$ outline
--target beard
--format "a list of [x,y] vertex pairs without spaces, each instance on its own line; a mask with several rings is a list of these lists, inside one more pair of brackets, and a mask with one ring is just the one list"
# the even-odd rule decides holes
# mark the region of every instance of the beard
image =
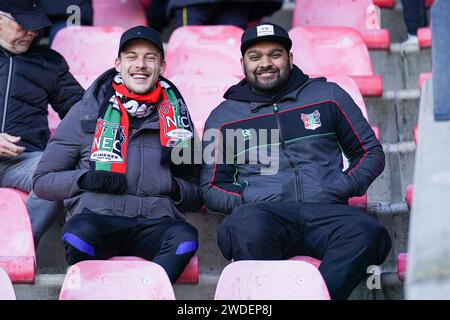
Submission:
[[[249,84],[251,88],[258,92],[266,93],[271,94],[275,93],[281,89],[288,81],[292,72],[288,65],[283,73],[282,73],[279,68],[272,66],[267,68],[261,68],[252,73],[249,72],[245,66],[244,69],[244,73]],[[269,72],[274,74],[276,76],[272,79],[266,80],[261,80],[257,77],[264,72]]]

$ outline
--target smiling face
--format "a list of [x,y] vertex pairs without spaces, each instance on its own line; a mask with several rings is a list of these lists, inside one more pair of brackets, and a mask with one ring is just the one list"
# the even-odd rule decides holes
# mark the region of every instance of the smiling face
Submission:
[[26,52],[29,48],[31,44],[38,34],[36,31],[27,30],[17,23],[12,16],[8,13],[0,12],[0,46],[10,52],[14,54],[21,54]]
[[121,73],[123,82],[130,92],[136,94],[145,94],[151,91],[158,79],[158,77],[164,73],[166,64],[159,49],[147,40],[139,39],[129,41],[115,62],[115,70]]
[[293,57],[292,53],[288,53],[282,45],[276,42],[268,41],[257,43],[247,49],[241,61],[242,67],[247,80],[252,88],[261,92],[274,93],[286,83],[290,76],[293,65]]

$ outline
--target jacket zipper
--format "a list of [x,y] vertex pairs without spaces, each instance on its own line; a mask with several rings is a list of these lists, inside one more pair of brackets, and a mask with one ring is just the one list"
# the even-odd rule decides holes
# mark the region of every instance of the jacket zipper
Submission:
[[300,198],[302,203],[303,201],[303,197],[301,193],[300,192],[301,181],[301,177],[298,171],[298,169],[295,165],[293,160],[288,152],[282,129],[281,122],[278,110],[278,105],[274,102],[273,107],[273,108],[278,128],[279,128],[280,143],[283,151],[289,162],[291,169],[293,170],[295,179],[294,178],[294,183],[296,195],[296,199],[297,203],[300,203]]
[[6,89],[4,106],[2,122],[1,132],[5,132],[6,117],[7,109],[8,109],[9,95],[11,84],[12,72],[13,64],[13,60],[12,56],[9,56],[9,68],[7,84]]

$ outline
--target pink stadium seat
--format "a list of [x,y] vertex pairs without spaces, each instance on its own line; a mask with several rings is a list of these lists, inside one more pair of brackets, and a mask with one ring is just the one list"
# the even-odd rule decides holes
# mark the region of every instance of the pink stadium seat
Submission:
[[321,260],[316,259],[308,256],[295,256],[293,257],[288,259],[288,260],[301,261],[309,263],[313,265],[317,268],[319,268],[321,263]]
[[406,195],[406,201],[409,208],[411,208],[412,201],[413,197],[413,189],[414,189],[413,185],[409,185],[407,186]]
[[357,30],[361,35],[368,47],[372,49],[388,49],[390,40],[388,30],[380,28],[380,20],[377,9],[373,4],[372,0],[297,0],[295,4],[292,27],[296,27],[300,26],[307,27],[348,27]]
[[425,73],[420,73],[419,78],[419,86],[420,90],[422,89],[423,85],[428,79],[432,79],[432,72],[429,72]]
[[59,116],[53,109],[49,104],[48,109],[48,123],[51,134],[51,136],[53,136],[55,131],[61,120],[59,117]]
[[8,274],[13,283],[33,283],[35,275],[35,254],[34,243],[28,214],[23,197],[23,192],[8,188],[0,188],[0,265]]
[[[177,280],[175,284],[198,284],[199,276],[199,271],[198,256],[193,256],[187,266]],[[118,256],[116,257],[112,257],[109,261],[148,261],[144,259],[139,257],[130,257]]]
[[4,269],[0,267],[0,300],[16,300],[16,298],[13,286],[9,277],[7,273]]
[[212,110],[218,106],[223,100],[223,95],[230,86],[238,83],[240,79],[233,76],[209,75],[206,82],[204,76],[194,75],[177,75],[170,78],[170,79],[177,87],[184,98],[189,110],[193,123],[201,138],[203,132],[204,126],[207,119]]
[[407,253],[402,253],[398,255],[397,262],[397,273],[399,280],[404,281],[405,279],[407,267],[408,255]]
[[434,4],[434,0],[425,0],[425,4],[427,8],[429,8]]
[[107,261],[92,260],[88,261],[83,261],[71,266],[66,275],[60,294],[59,300],[175,300],[173,288],[167,275],[163,268],[157,264],[149,261]]
[[414,140],[416,145],[417,145],[418,139],[418,125],[417,123],[414,129]]
[[374,74],[371,60],[366,46],[357,32],[350,28],[340,27],[297,27],[288,31],[293,42],[293,46],[292,50],[294,57],[294,62],[306,73],[312,75],[318,74],[325,75],[346,75],[351,77],[357,84],[363,96],[381,96],[382,92],[382,77]]
[[93,9],[94,13],[93,22],[93,26],[117,26],[126,29],[140,25],[147,25],[147,22],[143,6],[140,0],[93,0]]
[[120,38],[124,30],[118,27],[102,27],[82,26],[80,27],[72,27],[64,28],[58,32],[52,44],[52,48],[64,56],[68,63],[70,70],[81,84],[86,88],[94,79],[107,70],[113,67],[118,50]]
[[326,285],[319,271],[315,266],[303,261],[293,261],[289,260],[281,261],[266,261],[244,260],[231,263],[224,268],[217,285],[214,300],[329,300],[330,298]]
[[419,47],[422,48],[430,48],[432,45],[432,35],[431,28],[429,27],[425,27],[423,28],[419,28],[417,32],[417,35],[419,43]]
[[167,46],[166,55],[166,59],[168,63],[165,77],[171,77],[177,74],[198,75],[231,75],[239,77],[243,77],[240,62],[240,40],[243,30],[234,26],[184,26],[176,29],[171,35]]
[[149,6],[151,2],[151,0],[141,0],[142,7],[143,7],[145,11]]
[[395,5],[396,1],[394,0],[373,0],[373,4],[380,7],[385,8],[393,8]]

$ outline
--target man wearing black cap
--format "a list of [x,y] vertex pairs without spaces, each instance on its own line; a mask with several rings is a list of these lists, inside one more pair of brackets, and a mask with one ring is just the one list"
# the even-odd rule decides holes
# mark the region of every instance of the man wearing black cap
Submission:
[[[213,163],[203,165],[200,178],[201,195],[209,209],[228,214],[218,228],[218,245],[225,258],[237,260],[276,260],[287,259],[297,255],[306,255],[322,260],[320,269],[333,299],[346,299],[363,278],[369,265],[382,264],[392,246],[386,228],[359,209],[347,205],[348,198],[363,195],[376,177],[383,171],[385,162],[383,150],[357,105],[343,89],[323,78],[311,79],[293,64],[293,56],[290,51],[292,43],[287,32],[276,24],[262,23],[243,32],[241,48],[242,54],[241,63],[246,78],[225,92],[225,100],[210,115],[206,123],[204,136],[213,136],[217,145],[212,155]],[[267,153],[278,159],[278,170],[267,171]],[[342,151],[349,160],[349,168],[343,172]],[[204,139],[204,148],[211,144]]]
[[[16,188],[28,192],[32,189],[32,175],[50,136],[47,118],[47,109],[49,103],[62,119],[68,111],[81,97],[84,91],[71,74],[64,58],[53,50],[36,47],[38,32],[51,24],[44,13],[38,1],[32,0],[0,0],[0,82],[2,86],[0,93],[0,115],[1,119],[0,148],[0,186]],[[63,208],[61,203],[43,200],[38,198],[31,191],[27,205],[30,216],[36,247],[41,237]]]
[[114,256],[137,256],[160,264],[166,271],[171,281],[175,282],[198,248],[197,230],[185,221],[185,211],[195,211],[202,205],[197,186],[199,168],[186,162],[172,161],[171,153],[189,152],[195,132],[184,100],[174,85],[162,77],[166,66],[162,42],[159,34],[151,28],[139,26],[130,29],[122,35],[115,67],[107,71],[96,80],[86,92],[81,101],[73,107],[56,131],[54,139],[50,142],[34,175],[34,192],[43,198],[50,200],[64,200],[68,209],[67,222],[63,230],[62,238],[66,251],[66,259],[70,266],[82,260],[108,259]]

